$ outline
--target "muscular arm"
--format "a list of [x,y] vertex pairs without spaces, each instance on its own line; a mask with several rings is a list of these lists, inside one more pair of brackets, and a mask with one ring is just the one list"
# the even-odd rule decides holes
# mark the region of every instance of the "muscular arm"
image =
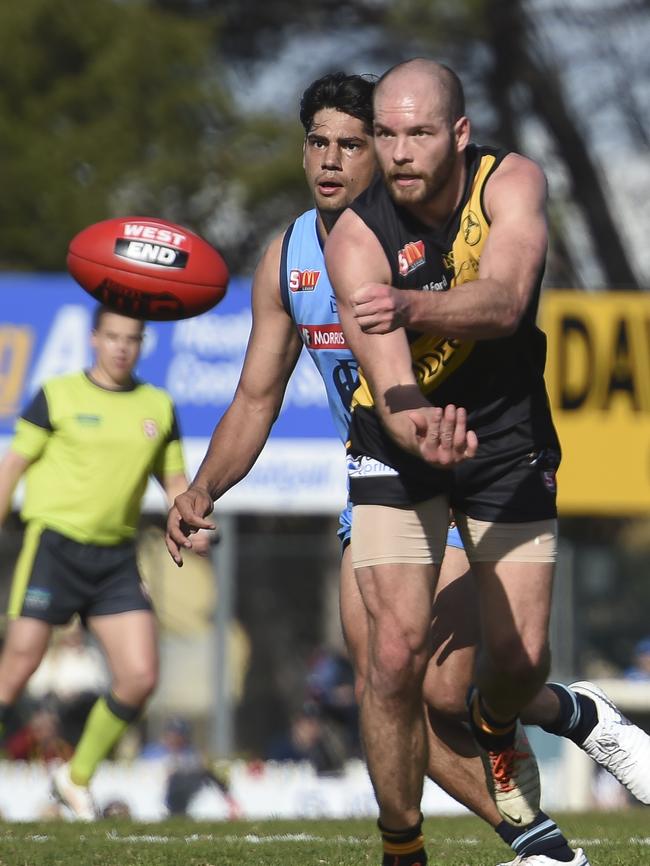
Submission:
[[487,182],[484,197],[486,211],[491,220],[491,227],[480,258],[478,279],[454,286],[452,291],[437,293],[394,289],[384,281],[365,281],[351,299],[354,314],[363,330],[372,333],[384,333],[400,326],[462,339],[487,339],[507,336],[515,331],[530,301],[541,272],[547,247],[546,202],[546,179],[537,164],[517,154],[509,154]]
[[18,482],[32,461],[9,448],[0,461],[0,525],[3,523],[10,509],[12,497]]
[[433,407],[420,391],[413,370],[410,350],[405,332],[399,328],[380,334],[363,332],[355,316],[351,300],[360,285],[368,279],[387,285],[391,278],[389,263],[376,237],[353,211],[348,210],[339,218],[326,243],[325,256],[328,273],[336,293],[339,316],[347,342],[357,359],[371,389],[378,414],[389,435],[403,448],[437,465],[449,465],[476,453],[476,436],[465,433],[465,412],[448,406],[443,416],[443,408]]
[[413,371],[410,352],[405,332],[401,327],[384,334],[366,333],[360,327],[354,312],[353,298],[360,285],[367,281],[388,284],[391,278],[389,263],[376,237],[353,211],[348,210],[339,219],[326,242],[325,257],[328,273],[336,294],[338,311],[345,337],[370,386],[378,412],[383,421],[390,424],[390,418],[396,412],[428,405],[428,401],[420,394]]
[[213,432],[209,447],[192,485],[206,488],[214,501],[245,476],[254,464],[265,443],[280,410],[287,384],[297,361],[302,345],[294,324],[281,303],[279,281],[281,238],[277,238],[266,251],[255,274],[252,291],[252,329],[238,386],[232,402]]
[[179,546],[191,546],[186,539],[187,529],[210,528],[212,523],[200,519],[211,511],[213,503],[250,471],[262,449],[281,407],[286,387],[303,345],[293,323],[282,304],[280,295],[279,274],[282,238],[278,237],[267,249],[255,273],[252,292],[252,307],[253,323],[240,380],[231,404],[213,431],[208,450],[187,493],[177,497],[169,516],[167,543],[171,554],[179,564]]

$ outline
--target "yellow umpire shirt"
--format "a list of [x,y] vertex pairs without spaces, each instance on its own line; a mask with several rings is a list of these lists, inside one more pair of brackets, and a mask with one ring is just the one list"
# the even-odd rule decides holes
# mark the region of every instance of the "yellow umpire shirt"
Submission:
[[112,545],[134,536],[148,479],[151,474],[162,480],[167,475],[184,472],[184,462],[172,399],[164,390],[138,381],[128,390],[110,390],[95,384],[84,371],[58,377],[46,382],[17,421],[12,450],[33,462],[25,474],[26,489],[21,515],[24,521],[52,529],[81,543]]

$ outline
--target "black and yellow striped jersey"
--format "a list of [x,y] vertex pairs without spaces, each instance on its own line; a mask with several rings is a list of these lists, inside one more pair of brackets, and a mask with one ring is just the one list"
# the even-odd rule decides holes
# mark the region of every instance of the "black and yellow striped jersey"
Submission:
[[[468,427],[484,437],[526,420],[544,431],[553,429],[543,376],[546,356],[546,338],[535,324],[542,274],[540,270],[537,287],[516,332],[508,337],[473,341],[450,338],[442,334],[408,332],[414,371],[420,388],[433,405],[443,406],[450,403],[468,409]],[[435,229],[422,223],[406,209],[394,203],[382,179],[378,177],[350,206],[375,234],[385,252],[392,271],[392,285],[397,288],[436,292],[453,291],[454,287],[478,279],[480,256],[490,230],[490,222],[484,208],[483,197],[486,182],[508,152],[471,144],[466,150],[467,180],[460,203],[444,225]],[[402,471],[423,471],[426,467],[417,458],[401,453],[389,439],[375,412],[372,394],[361,369],[359,386],[354,395],[349,450],[352,456],[366,455]]]

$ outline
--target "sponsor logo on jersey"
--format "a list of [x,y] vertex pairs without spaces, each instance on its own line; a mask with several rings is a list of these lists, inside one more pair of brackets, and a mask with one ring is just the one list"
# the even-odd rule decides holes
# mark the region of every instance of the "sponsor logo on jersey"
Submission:
[[152,439],[156,438],[158,434],[158,426],[155,420],[151,419],[144,419],[142,423],[144,433],[147,438]]
[[341,328],[340,324],[320,325],[299,324],[299,329],[304,345],[309,349],[335,350],[348,349],[348,346]]
[[172,268],[184,268],[188,260],[188,253],[163,244],[139,240],[131,240],[119,238],[115,242],[114,252],[117,256],[141,263]]
[[424,241],[418,240],[406,244],[397,254],[399,271],[400,275],[405,276],[426,263]]
[[481,225],[475,213],[471,209],[463,220],[461,228],[462,230],[465,243],[470,246],[474,246],[480,242],[482,235]]
[[292,269],[289,274],[289,288],[292,292],[313,291],[316,287],[320,277],[320,270],[306,270]]
[[347,455],[347,465],[348,477],[353,478],[391,476],[397,476],[398,472],[393,468],[383,463],[376,459],[363,455],[358,457],[354,457]]
[[79,413],[75,416],[77,422],[83,426],[98,426],[101,422],[100,416],[91,414],[83,413]]
[[442,279],[438,281],[432,281],[421,286],[422,291],[441,292],[449,290],[449,284],[447,278],[445,274],[443,274]]

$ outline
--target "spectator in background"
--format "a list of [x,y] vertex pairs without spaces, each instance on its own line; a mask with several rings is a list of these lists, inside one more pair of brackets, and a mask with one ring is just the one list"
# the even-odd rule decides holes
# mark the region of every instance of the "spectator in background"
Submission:
[[45,703],[35,707],[27,722],[20,728],[8,737],[4,745],[4,751],[7,757],[12,760],[52,762],[51,761],[68,761],[73,754],[73,746],[62,736],[60,718],[54,705]]
[[650,680],[650,637],[646,637],[638,641],[634,649],[632,664],[624,670],[623,675],[626,680],[646,681]]
[[289,729],[271,741],[265,757],[270,761],[299,763],[304,762],[310,763],[318,774],[337,773],[343,771],[346,755],[342,742],[323,722],[320,709],[316,703],[308,701],[291,715]]
[[310,698],[319,708],[323,725],[332,729],[334,734],[341,740],[346,758],[361,756],[358,719],[358,707],[354,692],[354,670],[348,658],[340,652],[321,647],[314,655],[310,663],[307,678],[307,687]]
[[202,759],[198,751],[192,743],[192,735],[190,723],[182,716],[171,716],[165,723],[159,738],[148,743],[143,747],[140,757],[145,759],[164,760],[172,767],[187,766],[200,764]]
[[205,788],[216,788],[227,803],[229,817],[234,818],[239,816],[240,812],[239,808],[229,791],[229,779],[216,773],[210,768],[198,749],[194,745],[190,723],[182,716],[172,716],[165,723],[159,738],[145,745],[140,755],[142,759],[161,761],[165,763],[168,772],[165,795],[165,804],[171,815],[186,815],[194,797]]

